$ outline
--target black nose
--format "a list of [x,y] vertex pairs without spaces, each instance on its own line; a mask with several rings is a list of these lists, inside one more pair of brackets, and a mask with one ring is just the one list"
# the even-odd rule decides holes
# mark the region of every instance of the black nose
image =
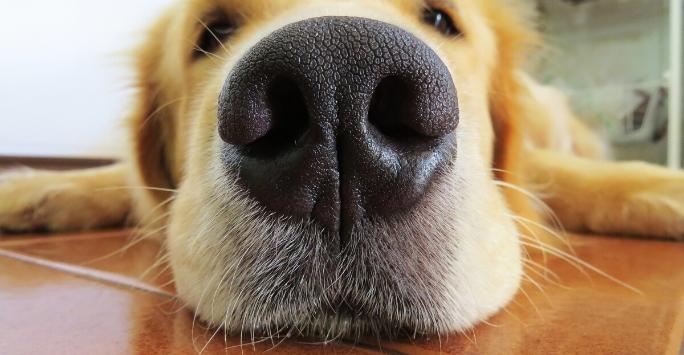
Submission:
[[455,152],[455,129],[458,123],[458,107],[455,87],[447,67],[425,43],[402,29],[379,21],[350,17],[322,17],[294,23],[276,31],[260,41],[238,62],[229,75],[221,92],[218,107],[219,134],[225,143],[223,161],[239,170],[239,182],[251,196],[271,211],[281,215],[311,218],[330,231],[341,233],[342,240],[361,222],[405,213],[420,200],[435,178],[451,161]]

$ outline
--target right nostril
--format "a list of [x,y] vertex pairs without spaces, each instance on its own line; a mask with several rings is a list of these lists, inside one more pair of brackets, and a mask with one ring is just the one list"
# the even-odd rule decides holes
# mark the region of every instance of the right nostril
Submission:
[[253,142],[242,147],[243,154],[254,157],[267,158],[276,157],[302,145],[309,128],[309,117],[307,106],[303,95],[297,84],[291,79],[280,77],[272,81],[267,93],[267,103],[271,116],[271,127],[265,135]]
[[412,89],[402,78],[396,77],[389,77],[382,80],[378,85],[373,95],[370,105],[368,115],[368,120],[381,134],[390,139],[404,143],[419,142],[432,138],[420,133],[410,126],[410,122],[415,114],[415,103],[416,99]]

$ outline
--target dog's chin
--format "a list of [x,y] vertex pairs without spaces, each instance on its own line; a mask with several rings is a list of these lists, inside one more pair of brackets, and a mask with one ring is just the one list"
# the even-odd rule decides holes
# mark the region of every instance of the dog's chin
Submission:
[[491,315],[507,303],[516,291],[521,277],[520,249],[512,223],[505,213],[505,207],[489,176],[457,161],[452,171],[470,172],[468,177],[447,173],[434,183],[428,194],[410,212],[391,217],[368,219],[358,223],[342,248],[330,248],[331,242],[340,236],[328,233],[314,222],[280,216],[269,212],[248,197],[231,176],[218,167],[203,174],[190,173],[180,190],[172,212],[168,247],[179,296],[210,326],[223,328],[229,333],[320,336],[325,338],[369,335],[391,337],[406,335],[439,334],[464,330]]

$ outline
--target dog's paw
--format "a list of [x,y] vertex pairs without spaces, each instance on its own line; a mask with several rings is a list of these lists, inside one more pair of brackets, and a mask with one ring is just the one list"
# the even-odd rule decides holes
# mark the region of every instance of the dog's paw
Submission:
[[629,204],[636,207],[632,207],[637,210],[642,218],[646,231],[658,236],[677,239],[684,240],[684,173],[680,178],[666,179],[663,181],[655,182],[653,186],[643,191],[635,192],[630,198]]
[[589,219],[589,228],[615,233],[627,233],[647,237],[658,237],[670,239],[684,240],[684,172],[661,169],[651,171],[634,169],[633,173],[638,174],[634,178],[640,180],[629,189],[623,191],[612,200],[609,205],[600,207],[603,211],[593,214],[595,218]]
[[[97,184],[91,184],[76,173],[42,172],[26,170],[0,174],[0,231],[11,232],[46,231],[62,231],[81,230],[121,223],[128,210],[128,206],[122,205],[119,198],[110,191],[104,191],[98,188]],[[96,179],[97,175],[91,178]]]
[[64,181],[52,173],[45,173],[29,171],[11,172],[0,176],[0,230],[12,232],[21,232],[39,230],[64,230],[73,229],[79,224],[75,217],[77,210],[82,210],[84,199],[78,188]]

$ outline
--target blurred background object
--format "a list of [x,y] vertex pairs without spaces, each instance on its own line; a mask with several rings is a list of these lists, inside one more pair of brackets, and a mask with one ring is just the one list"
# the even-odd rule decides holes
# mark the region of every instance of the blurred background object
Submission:
[[679,168],[682,163],[682,96],[681,92],[682,72],[682,0],[537,0],[541,16],[540,25],[548,45],[537,58],[537,76],[542,82],[559,87],[569,95],[577,113],[592,126],[602,132],[611,144],[614,157],[621,160],[643,160]]

